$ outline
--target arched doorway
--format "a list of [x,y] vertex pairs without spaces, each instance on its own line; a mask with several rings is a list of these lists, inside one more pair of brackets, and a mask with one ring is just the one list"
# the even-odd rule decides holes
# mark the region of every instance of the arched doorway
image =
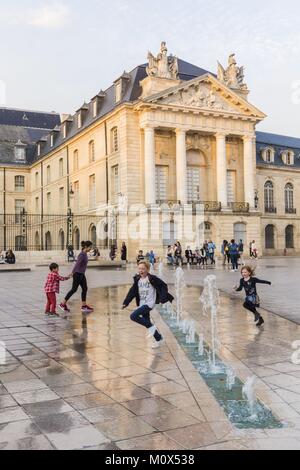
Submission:
[[200,224],[198,228],[198,237],[197,244],[200,248],[201,247],[206,239],[208,241],[211,240],[213,241],[213,228],[211,223],[209,222],[204,222]]
[[288,225],[285,230],[285,245],[287,249],[294,249],[294,229],[293,225]]
[[65,248],[65,238],[64,231],[61,229],[59,232],[59,246],[60,250],[64,250]]
[[89,229],[89,238],[91,242],[92,242],[94,247],[97,246],[97,233],[96,226],[92,224]]
[[50,251],[52,248],[52,243],[51,234],[48,230],[48,232],[46,232],[45,237],[45,249],[46,251]]
[[36,232],[35,235],[34,242],[35,246],[35,250],[38,251],[40,250],[40,237],[39,232]]
[[177,227],[177,223],[173,220],[168,220],[170,221],[165,221],[163,224],[163,243],[164,247],[166,247],[170,245],[173,245],[177,240],[177,236],[178,232]]
[[265,248],[268,249],[275,249],[275,229],[274,225],[267,225],[265,229]]
[[80,248],[80,231],[78,227],[75,227],[73,233],[73,241],[75,250],[79,250]]
[[244,246],[247,240],[247,235],[246,224],[244,223],[235,223],[234,226],[234,238],[237,243],[239,243],[240,239],[241,241],[242,239]]

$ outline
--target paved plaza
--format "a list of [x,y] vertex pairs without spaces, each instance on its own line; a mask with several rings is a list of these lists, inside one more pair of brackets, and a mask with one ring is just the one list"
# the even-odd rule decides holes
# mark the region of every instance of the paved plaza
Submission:
[[[300,449],[300,366],[292,363],[292,342],[300,339],[297,281],[300,269],[300,259],[281,258],[258,261],[257,276],[271,280],[275,285],[260,287],[265,325],[259,330],[253,322],[253,317],[242,309],[242,294],[232,293],[232,287],[240,279],[238,273],[230,273],[219,265],[214,272],[222,292],[218,325],[221,345],[219,355],[226,364],[234,369],[241,381],[256,375],[256,394],[284,425],[278,429],[238,429],[233,426],[203,379],[196,370],[173,334],[156,310],[153,314],[155,321],[167,342],[159,349],[153,350],[143,328],[131,322],[129,316],[134,306],[122,311],[120,307],[134,272],[133,266],[125,271],[110,271],[88,270],[89,299],[96,311],[87,317],[82,316],[78,294],[70,304],[73,314],[68,318],[45,318],[43,286],[48,268],[39,268],[27,273],[0,273],[0,292],[2,300],[0,310],[0,340],[6,349],[5,364],[0,367],[0,449],[119,449],[123,450],[156,449],[180,450],[185,449]],[[184,298],[184,310],[209,339],[210,320],[202,315],[199,299],[204,278],[213,270],[202,271],[185,269],[187,286]],[[165,279],[173,283],[173,270],[164,271]],[[70,284],[66,282],[61,284],[62,296]],[[68,274],[68,267],[62,267],[62,274]]]

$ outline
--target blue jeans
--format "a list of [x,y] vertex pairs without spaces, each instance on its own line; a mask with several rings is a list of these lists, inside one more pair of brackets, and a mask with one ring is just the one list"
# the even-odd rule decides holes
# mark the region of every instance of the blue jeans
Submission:
[[[139,307],[130,315],[130,319],[135,322],[147,328],[148,329],[152,327],[153,326],[150,319],[150,315],[151,309],[146,305],[142,305],[144,306]],[[154,335],[155,341],[159,341],[163,338],[162,337],[158,331],[156,330]]]

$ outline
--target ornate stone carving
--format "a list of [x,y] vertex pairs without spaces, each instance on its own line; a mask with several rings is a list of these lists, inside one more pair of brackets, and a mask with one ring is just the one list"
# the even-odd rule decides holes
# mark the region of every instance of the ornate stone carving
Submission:
[[146,70],[148,75],[154,77],[172,79],[178,79],[178,62],[176,57],[167,55],[168,50],[165,42],[161,42],[161,48],[160,53],[155,57],[149,50],[148,57],[149,64]]
[[233,109],[227,104],[225,100],[215,93],[212,88],[206,85],[201,84],[201,85],[188,87],[188,89],[180,90],[175,95],[171,95],[163,99],[163,104],[172,104],[180,106],[195,107],[205,109],[221,110],[233,112]]
[[228,87],[236,89],[247,90],[247,86],[244,82],[244,67],[238,67],[235,57],[235,54],[230,54],[228,61],[228,66],[226,70],[218,61],[218,80],[225,84]]
[[187,150],[193,149],[206,151],[210,149],[211,147],[211,141],[209,136],[204,136],[197,133],[193,134],[187,134],[186,143]]

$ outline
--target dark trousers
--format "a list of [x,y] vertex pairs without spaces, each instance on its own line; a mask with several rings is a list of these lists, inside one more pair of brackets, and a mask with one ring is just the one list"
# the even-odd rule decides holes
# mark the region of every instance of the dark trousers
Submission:
[[[150,319],[150,314],[151,310],[147,305],[143,305],[135,310],[130,316],[130,319],[135,322],[147,328],[148,329],[152,327],[153,326]],[[154,337],[156,341],[161,341],[162,337],[158,331],[156,330]]]
[[231,257],[232,269],[238,269],[238,254],[231,254]]
[[259,318],[260,316],[259,312],[256,309],[255,303],[254,305],[253,303],[246,300],[245,301],[243,305],[244,308],[250,311],[254,314],[256,318]]
[[66,299],[67,302],[74,294],[78,289],[79,285],[81,287],[82,291],[82,293],[81,297],[83,302],[87,301],[86,300],[88,288],[86,279],[85,274],[81,273],[74,273],[73,278],[73,283],[72,288],[68,293],[65,299]]

